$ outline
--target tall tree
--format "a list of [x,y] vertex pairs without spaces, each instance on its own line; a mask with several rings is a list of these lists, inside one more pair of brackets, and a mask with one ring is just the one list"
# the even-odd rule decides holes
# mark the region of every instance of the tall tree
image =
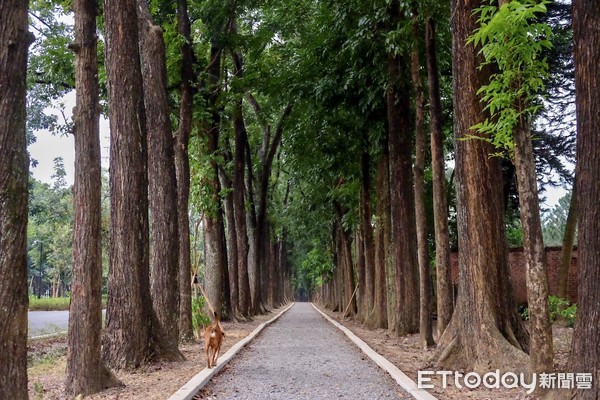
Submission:
[[429,259],[427,239],[427,227],[425,203],[425,165],[427,137],[425,123],[425,94],[422,83],[420,73],[421,66],[419,54],[420,31],[418,12],[414,4],[413,13],[412,31],[413,47],[411,54],[411,71],[413,88],[415,99],[415,158],[413,170],[416,219],[416,227],[418,251],[420,306],[420,339],[422,347],[427,348],[434,345],[432,326],[431,303],[431,278],[429,270]]
[[116,368],[136,368],[150,359],[154,353],[151,331],[152,308],[149,283],[149,239],[148,202],[147,145],[142,76],[138,43],[138,24],[136,0],[106,0],[104,5],[106,45],[106,61],[110,115],[110,209],[111,213],[107,313],[103,345],[103,357],[109,366]]
[[430,132],[430,142],[432,161],[434,219],[436,266],[437,338],[441,337],[452,316],[453,308],[453,293],[450,260],[450,246],[448,220],[448,203],[446,187],[444,149],[442,123],[442,108],[440,94],[439,73],[437,59],[435,22],[433,18],[428,18],[426,24],[426,58],[429,89]]
[[359,203],[360,229],[363,240],[361,249],[364,256],[364,288],[363,292],[364,298],[361,305],[363,309],[362,313],[362,318],[369,326],[374,326],[373,316],[374,300],[375,258],[374,239],[372,223],[371,202],[371,171],[370,142],[368,131],[363,130],[362,137],[361,172],[360,201]]
[[593,381],[592,388],[587,390],[577,390],[576,399],[596,400],[600,399],[600,311],[600,267],[600,217],[598,219],[600,200],[600,135],[598,130],[600,125],[600,101],[597,90],[600,86],[600,21],[600,9],[594,0],[573,0],[573,15],[576,97],[577,129],[578,134],[576,175],[577,179],[577,194],[579,201],[579,230],[578,249],[579,271],[578,312],[569,361],[569,371],[591,373]]
[[523,246],[526,262],[527,299],[530,312],[530,323],[531,341],[530,348],[531,370],[537,373],[550,372],[553,368],[553,355],[552,332],[548,300],[548,283],[544,244],[542,234],[535,163],[532,142],[531,123],[537,107],[541,79],[547,74],[547,65],[540,54],[544,47],[549,47],[550,28],[545,24],[531,21],[538,15],[546,12],[545,4],[534,1],[521,3],[500,0],[500,8],[493,6],[481,7],[480,27],[473,37],[475,43],[481,42],[484,64],[496,65],[498,69],[480,90],[492,118],[476,125],[478,131],[489,136],[489,141],[503,151],[507,151],[514,164],[519,198],[519,205],[523,235]]
[[488,371],[491,367],[503,370],[526,370],[528,365],[527,348],[528,341],[512,300],[504,235],[504,209],[502,196],[500,160],[489,156],[495,150],[490,144],[480,140],[463,140],[474,133],[472,127],[487,116],[477,92],[482,85],[488,82],[489,68],[478,69],[482,61],[475,46],[464,44],[476,27],[476,19],[472,11],[482,3],[478,0],[458,1],[452,3],[453,73],[457,194],[457,211],[459,258],[459,276],[456,308],[451,320],[438,342],[438,364],[445,368],[463,368],[475,371]]
[[210,165],[208,173],[203,183],[207,188],[209,199],[209,205],[203,216],[205,263],[206,294],[211,305],[217,313],[222,311],[223,297],[224,272],[227,268],[226,244],[222,206],[220,195],[220,184],[218,176],[218,166],[216,158],[219,151],[220,125],[221,119],[218,101],[220,93],[220,79],[223,48],[221,43],[214,39],[211,41],[210,62],[208,70],[209,78],[208,91],[208,104],[211,114],[210,121],[206,129],[206,144],[203,155],[209,160]]
[[165,47],[162,29],[153,23],[146,0],[138,0],[139,45],[141,54],[145,111],[147,131],[148,153],[149,201],[151,217],[151,254],[150,259],[152,304],[155,318],[152,325],[153,335],[156,343],[163,347],[161,356],[176,360],[184,359],[178,349],[179,337],[179,262],[177,193],[172,129],[169,113]]
[[20,0],[9,0],[0,3],[0,116],[0,174],[0,264],[0,317],[3,326],[0,332],[0,398],[27,399],[27,311],[28,307],[27,282],[28,165],[29,161],[26,149],[26,110],[25,106],[26,90],[26,76],[28,48],[33,39],[32,35],[28,32],[28,1]]
[[[397,314],[394,326],[387,326],[399,335],[419,332],[419,283],[416,234],[414,191],[409,189],[413,187],[412,164],[412,135],[409,98],[410,84],[406,77],[409,76],[409,64],[405,55],[390,53],[388,57],[388,76],[389,82],[386,96],[387,102],[389,161],[390,174],[389,179],[390,193],[392,260],[395,272],[396,296],[395,310]],[[392,1],[389,10],[394,28],[401,20],[400,1]]]
[[577,195],[577,180],[575,177],[573,184],[573,190],[572,190],[569,202],[569,206],[563,234],[561,256],[558,277],[558,297],[565,299],[569,298],[568,297],[569,275],[570,271],[573,247],[575,243],[575,239],[577,230],[577,225],[579,209],[579,199]]
[[179,284],[180,300],[179,323],[179,333],[182,340],[191,340],[193,337],[191,307],[191,275],[189,215],[188,213],[190,189],[189,143],[192,129],[194,84],[193,64],[194,60],[192,49],[191,29],[189,17],[187,0],[177,0],[177,23],[178,31],[183,39],[181,47],[181,93],[179,115],[179,126],[174,145],[174,152],[177,188],[178,231],[179,253]]
[[76,107],[74,113],[75,175],[73,190],[73,271],[69,315],[68,346],[65,391],[71,396],[92,394],[120,383],[103,363],[101,356],[102,308],[101,288],[102,284],[101,163],[99,128],[99,115],[100,111],[98,74],[96,20],[97,14],[97,5],[95,0],[76,0],[73,5],[75,20],[75,41],[71,46],[76,55]]
[[387,148],[387,137],[385,134],[381,140],[382,153],[377,163],[376,182],[377,201],[376,210],[377,222],[375,226],[375,275],[374,320],[374,326],[381,328],[387,328],[389,320],[394,320],[387,314],[388,306],[387,308],[388,301],[394,302],[388,298],[389,289],[392,285],[388,284],[387,279],[387,270],[391,263],[389,262],[390,244],[390,227],[391,223],[389,215],[389,160]]

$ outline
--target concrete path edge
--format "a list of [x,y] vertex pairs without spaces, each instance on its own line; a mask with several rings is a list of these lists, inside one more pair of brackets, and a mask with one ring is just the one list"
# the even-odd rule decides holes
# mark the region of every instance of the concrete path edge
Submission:
[[412,380],[398,368],[383,356],[379,354],[347,328],[331,318],[320,310],[315,304],[311,303],[312,306],[327,320],[339,329],[368,356],[373,361],[381,368],[387,372],[398,384],[417,400],[438,400],[438,399],[425,390],[418,387],[416,383]]
[[275,321],[295,304],[293,301],[291,304],[281,311],[273,318],[261,324],[245,338],[239,341],[235,344],[224,354],[218,358],[216,366],[211,369],[205,368],[199,373],[192,378],[167,400],[190,400],[196,395],[198,391],[208,383],[212,377],[219,373],[224,366],[243,348],[252,340],[267,326]]

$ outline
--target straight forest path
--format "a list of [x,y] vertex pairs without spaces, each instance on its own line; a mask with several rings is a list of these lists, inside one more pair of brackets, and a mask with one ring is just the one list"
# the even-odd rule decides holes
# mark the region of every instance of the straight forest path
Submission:
[[297,303],[257,337],[199,392],[195,399],[331,399],[335,398],[352,399],[413,399],[387,373],[378,367],[368,358],[340,331],[322,317],[310,303]]

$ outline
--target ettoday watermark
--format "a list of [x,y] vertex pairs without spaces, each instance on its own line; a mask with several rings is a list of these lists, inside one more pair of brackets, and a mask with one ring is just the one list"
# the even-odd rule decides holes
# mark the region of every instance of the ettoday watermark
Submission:
[[418,371],[418,378],[417,387],[423,389],[433,389],[435,386],[433,379],[436,375],[440,377],[442,390],[447,388],[450,382],[453,382],[455,387],[474,389],[483,386],[489,389],[512,388],[522,388],[526,390],[526,393],[531,394],[536,388],[549,389],[592,389],[592,373],[551,373],[529,374],[509,372],[502,373],[497,369],[481,375],[475,372],[464,373],[457,371]]

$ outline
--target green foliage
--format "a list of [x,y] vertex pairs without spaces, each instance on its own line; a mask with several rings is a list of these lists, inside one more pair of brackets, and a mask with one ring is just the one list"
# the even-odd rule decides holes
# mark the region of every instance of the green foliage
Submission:
[[572,194],[573,193],[568,193],[560,199],[554,208],[543,214],[542,221],[542,230],[545,246],[561,246],[565,230]]
[[70,298],[66,297],[50,298],[43,297],[39,299],[35,296],[29,295],[29,311],[64,311],[69,309]]
[[192,324],[194,332],[200,332],[202,328],[211,324],[211,318],[203,312],[205,305],[205,300],[203,296],[192,297]]
[[[574,302],[571,306],[568,300],[556,297],[557,296],[550,295],[548,298],[549,303],[550,317],[551,321],[553,322],[560,318],[564,319],[568,327],[573,327],[576,320],[577,306]],[[529,320],[530,316],[529,308],[524,308],[520,313],[522,318],[525,320]]]
[[[546,12],[547,0],[514,0],[499,8],[493,4],[480,7],[475,11],[479,17],[478,21],[481,25],[469,39],[468,43],[476,46],[481,45],[480,53],[485,58],[480,68],[495,64],[500,72],[492,74],[489,84],[482,86],[478,92],[485,104],[492,117],[472,128],[485,135],[483,139],[490,142],[497,148],[511,156],[514,150],[513,132],[519,123],[530,123],[534,115],[540,110],[539,95],[544,88],[544,81],[548,76],[548,65],[546,59],[541,57],[542,51],[551,47],[552,32],[548,24],[535,22],[538,15]],[[474,135],[469,138],[482,138]]]
[[566,308],[560,313],[561,315],[565,320],[568,327],[574,327],[576,321],[577,309],[577,304],[574,303]]
[[[29,311],[65,311],[69,310],[70,301],[70,297],[59,297],[55,298],[47,297],[43,297],[38,299],[37,296],[29,295]],[[105,307],[106,305],[106,297],[107,296],[103,295],[102,300],[102,306]]]

